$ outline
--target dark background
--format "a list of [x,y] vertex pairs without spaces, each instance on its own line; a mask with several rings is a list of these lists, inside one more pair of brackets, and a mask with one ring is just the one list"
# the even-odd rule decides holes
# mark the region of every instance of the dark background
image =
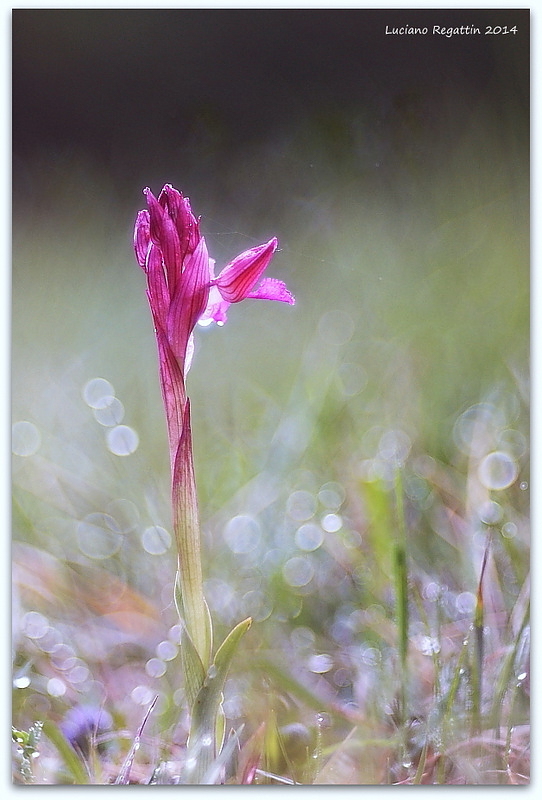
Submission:
[[[118,179],[147,183],[150,169],[164,171],[163,154],[174,154],[180,172],[193,170],[194,150],[205,141],[213,153],[212,170],[217,170],[237,151],[263,139],[271,139],[304,118],[359,114],[363,108],[384,128],[410,125],[434,126],[443,98],[451,93],[456,100],[448,122],[450,136],[458,135],[479,99],[494,104],[497,114],[507,92],[514,92],[516,101],[527,113],[529,52],[528,11],[421,10],[197,10],[13,10],[13,144],[16,166],[34,153],[82,150],[99,160]],[[432,36],[434,23],[442,26],[479,25],[482,36]],[[428,26],[427,36],[386,36],[384,27]],[[487,24],[519,27],[515,36],[484,36]],[[15,194],[21,188],[15,180]]]

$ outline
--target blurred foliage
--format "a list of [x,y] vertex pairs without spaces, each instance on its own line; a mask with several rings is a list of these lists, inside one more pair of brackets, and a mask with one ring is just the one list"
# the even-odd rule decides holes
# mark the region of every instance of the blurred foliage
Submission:
[[[224,708],[230,727],[244,726],[242,756],[228,777],[325,783],[440,782],[524,782],[528,717],[529,427],[528,349],[529,345],[528,124],[521,106],[508,98],[501,108],[480,101],[458,129],[453,118],[463,99],[447,93],[440,98],[414,94],[401,95],[387,108],[330,111],[298,120],[220,160],[220,132],[203,109],[190,147],[163,154],[144,179],[157,192],[166,179],[190,196],[218,267],[241,250],[277,234],[281,248],[268,273],[285,280],[298,299],[295,308],[249,301],[231,309],[226,327],[199,330],[189,384],[204,543],[207,597],[220,635],[248,614],[255,618],[225,688]],[[19,160],[15,166],[13,304],[13,459],[14,663],[14,723],[22,732],[45,718],[59,725],[70,708],[88,704],[108,710],[110,729],[96,731],[101,745],[86,762],[89,782],[114,781],[150,703],[158,695],[130,774],[133,782],[172,782],[187,741],[173,589],[176,558],[170,543],[169,465],[152,327],[144,292],[144,278],[131,253],[132,220],[142,204],[141,163],[120,182],[85,153],[66,152]],[[482,558],[489,538],[490,548],[484,580],[482,730],[471,730],[470,639]],[[108,438],[114,425],[85,401],[84,388],[96,377],[109,381],[119,402],[114,420],[138,434],[135,452],[122,456]],[[404,524],[409,597],[405,632],[397,629],[394,549]],[[63,781],[59,748],[44,735],[33,780]],[[408,633],[407,674],[401,674],[400,638]],[[401,683],[407,696],[402,719],[397,707]],[[395,502],[397,473],[401,473],[402,504]]]

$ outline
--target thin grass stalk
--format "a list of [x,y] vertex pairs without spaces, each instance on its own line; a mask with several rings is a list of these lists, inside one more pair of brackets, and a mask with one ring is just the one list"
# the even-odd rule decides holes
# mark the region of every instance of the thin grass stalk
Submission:
[[399,693],[399,718],[401,725],[405,725],[407,714],[407,666],[409,621],[408,598],[408,576],[406,558],[406,528],[404,514],[402,481],[399,469],[397,469],[395,479],[397,527],[398,532],[394,550],[394,564],[396,595],[396,609],[399,645],[400,682]]
[[474,649],[471,667],[472,711],[472,735],[480,734],[481,728],[482,682],[484,654],[484,622],[483,581],[488,558],[490,542],[489,533],[484,553],[478,585],[473,627],[474,633]]

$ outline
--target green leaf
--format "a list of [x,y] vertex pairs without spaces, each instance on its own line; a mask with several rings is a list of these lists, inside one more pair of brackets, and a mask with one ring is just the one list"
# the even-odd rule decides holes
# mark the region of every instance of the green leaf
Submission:
[[217,723],[224,685],[231,662],[240,640],[251,624],[252,620],[248,618],[237,625],[228,635],[216,653],[214,663],[210,666],[192,709],[192,719],[189,740],[188,755],[185,768],[185,776],[188,783],[200,784],[216,757],[216,743]]
[[89,777],[83,763],[73,748],[66,739],[58,727],[50,721],[45,721],[43,728],[44,733],[51,742],[56,748],[63,761],[64,766],[71,775],[74,784],[79,785],[85,785],[89,783]]

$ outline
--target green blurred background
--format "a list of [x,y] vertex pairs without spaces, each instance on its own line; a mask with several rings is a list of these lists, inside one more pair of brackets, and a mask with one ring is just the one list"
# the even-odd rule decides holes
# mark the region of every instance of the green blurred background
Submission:
[[[100,703],[105,692],[127,718],[157,685],[164,694],[162,714],[170,714],[178,666],[163,675],[148,659],[176,621],[170,598],[175,559],[170,540],[168,457],[153,332],[141,272],[133,257],[131,236],[144,185],[156,192],[168,181],[189,196],[219,270],[235,254],[276,234],[281,247],[267,273],[285,281],[298,300],[295,307],[253,300],[231,307],[226,327],[199,329],[189,378],[208,593],[219,626],[251,613],[260,622],[250,647],[312,657],[328,653],[335,667],[309,669],[313,677],[326,674],[332,695],[358,705],[363,692],[352,673],[352,646],[385,649],[377,620],[391,608],[389,558],[378,522],[396,465],[406,468],[410,549],[421,579],[455,592],[474,591],[483,524],[515,525],[502,537],[519,586],[527,568],[529,288],[529,11],[212,10],[17,10],[13,12],[13,281],[12,408],[16,434],[14,465],[14,558],[23,574],[16,582],[14,640],[20,674],[35,676],[20,690],[15,708],[23,724],[42,710],[59,715],[85,695]],[[88,667],[84,680],[71,682],[27,631],[32,622],[57,636]],[[480,36],[389,36],[385,26],[479,24]],[[471,485],[480,463],[492,451],[508,453],[513,479]],[[99,377],[115,388],[114,419],[104,421],[84,397],[88,382]],[[118,456],[108,437],[116,422],[128,426],[134,453]],[[460,506],[470,530],[447,535],[443,511]],[[230,688],[230,717],[239,716],[246,685]],[[372,605],[378,610],[376,623],[354,625],[355,611]],[[518,27],[516,35],[483,36],[487,24]]]

